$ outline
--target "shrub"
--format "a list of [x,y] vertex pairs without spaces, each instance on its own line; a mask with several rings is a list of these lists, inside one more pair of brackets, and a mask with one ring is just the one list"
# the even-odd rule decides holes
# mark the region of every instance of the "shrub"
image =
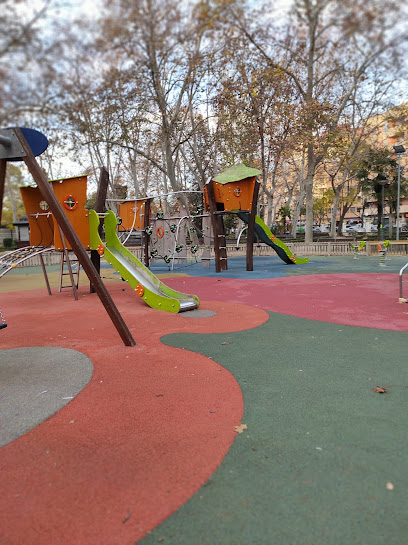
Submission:
[[11,238],[4,238],[3,241],[3,246],[6,248],[12,248],[13,243],[13,239]]

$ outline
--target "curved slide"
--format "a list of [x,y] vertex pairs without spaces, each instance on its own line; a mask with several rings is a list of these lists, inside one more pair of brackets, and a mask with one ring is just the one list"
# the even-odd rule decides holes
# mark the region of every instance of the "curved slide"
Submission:
[[[255,219],[255,231],[260,240],[273,248],[281,259],[288,264],[303,264],[309,262],[308,258],[300,258],[294,255],[286,245],[278,238],[274,235],[260,217],[256,216]],[[237,212],[238,217],[248,225],[248,214],[241,212]]]
[[194,295],[189,295],[173,290],[164,284],[130,252],[122,245],[116,234],[117,220],[115,214],[110,210],[104,218],[106,243],[102,242],[98,232],[99,224],[99,217],[94,210],[89,210],[90,242],[91,249],[97,250],[133,289],[137,291],[138,295],[152,308],[174,313],[195,309],[199,307],[199,298]]

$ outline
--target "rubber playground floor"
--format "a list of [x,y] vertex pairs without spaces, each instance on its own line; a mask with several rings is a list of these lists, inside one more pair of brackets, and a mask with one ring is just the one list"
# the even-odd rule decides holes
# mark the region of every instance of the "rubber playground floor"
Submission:
[[138,344],[125,348],[96,294],[91,294],[83,273],[77,302],[68,288],[57,293],[58,269],[48,268],[53,295],[48,296],[40,269],[19,268],[0,279],[0,305],[8,325],[0,331],[0,487],[0,545],[154,545],[406,545],[408,537],[408,342],[408,304],[399,304],[399,269],[408,262],[408,257],[391,257],[383,268],[376,257],[312,257],[308,265],[288,266],[275,257],[254,257],[254,272],[246,272],[244,258],[229,258],[229,270],[218,274],[197,264],[171,272],[164,265],[152,268],[166,284],[180,291],[197,294],[201,301],[200,310],[176,315],[150,309],[110,268],[102,268],[102,275],[115,302]]

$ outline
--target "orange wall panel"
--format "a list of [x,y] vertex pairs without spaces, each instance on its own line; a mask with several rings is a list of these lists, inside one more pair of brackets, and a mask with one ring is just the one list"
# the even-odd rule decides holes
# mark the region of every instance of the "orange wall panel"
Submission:
[[54,233],[53,216],[38,187],[21,187],[20,190],[26,213],[29,222],[30,244],[32,246],[42,246],[47,247],[53,245]]
[[[212,181],[216,203],[223,203],[225,211],[240,210],[250,211],[252,207],[253,196],[254,192],[256,177],[252,177],[236,182],[231,182],[224,184],[222,184]],[[209,210],[208,198],[206,189],[204,189],[204,202],[206,210]]]
[[[51,182],[56,196],[80,240],[85,249],[89,249],[90,242],[89,227],[88,211],[84,206],[87,200],[87,176],[80,176],[59,180],[55,180]],[[63,249],[63,246],[58,226],[54,219],[54,244],[56,249]],[[67,240],[67,249],[71,248]]]
[[[119,205],[119,216],[123,222],[119,226],[119,231],[128,231],[132,229],[140,230],[144,230],[145,210],[145,206],[147,199],[139,199],[141,200],[125,201]],[[136,204],[136,221],[135,218],[135,202]]]

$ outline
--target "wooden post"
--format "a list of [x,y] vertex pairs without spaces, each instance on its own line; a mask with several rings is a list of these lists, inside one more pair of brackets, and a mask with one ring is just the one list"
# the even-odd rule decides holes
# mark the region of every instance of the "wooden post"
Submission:
[[[99,277],[100,277],[100,256],[97,250],[91,250],[90,254],[90,258],[93,265]],[[96,290],[91,281],[90,286],[90,293],[96,293]]]
[[109,173],[105,167],[100,167],[100,174],[96,199],[95,203],[94,210],[99,213],[103,213],[105,210],[105,204],[107,193],[109,182]]
[[211,180],[206,185],[212,225],[214,241],[215,263],[215,267],[217,274],[223,270],[227,270],[227,251],[221,248],[226,246],[225,234],[221,216],[217,213],[213,181]]
[[[105,210],[105,204],[109,182],[109,173],[105,167],[101,167],[97,193],[95,202],[94,209],[97,213],[103,213]],[[91,250],[91,260],[99,276],[100,274],[100,255],[97,250]],[[90,293],[95,293],[96,291],[91,282],[90,285]],[[98,229],[100,237],[102,234],[102,223],[101,221]]]
[[7,160],[5,159],[0,159],[0,224],[1,226],[2,213],[3,199],[4,195],[5,181],[7,164]]
[[246,271],[253,271],[253,246],[254,242],[255,220],[257,210],[257,206],[260,184],[256,179],[255,183],[253,196],[252,201],[252,205],[250,213],[248,215],[248,229],[247,236],[246,259]]
[[143,242],[144,264],[147,267],[149,267],[150,256],[149,255],[149,243],[150,237],[146,234],[145,229],[149,226],[150,218],[151,202],[150,198],[146,200],[144,210],[144,231],[142,237]]
[[133,346],[136,344],[130,332],[90,259],[55,195],[43,171],[37,162],[24,136],[19,128],[13,129],[26,155],[23,159],[38,186],[54,217],[71,246],[100,299],[119,334],[126,346]]

